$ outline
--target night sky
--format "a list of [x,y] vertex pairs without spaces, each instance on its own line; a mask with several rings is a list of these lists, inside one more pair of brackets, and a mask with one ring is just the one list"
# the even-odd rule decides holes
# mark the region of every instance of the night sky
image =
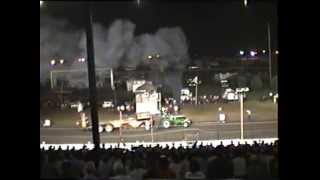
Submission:
[[[133,2],[96,2],[93,7],[94,21],[104,24],[107,28],[115,19],[127,19],[136,24],[136,36],[145,33],[153,33],[158,29],[164,27],[169,27],[180,26],[185,33],[189,46],[189,51],[191,55],[197,54],[201,56],[234,56],[238,53],[240,49],[267,49],[267,24],[269,21],[271,25],[272,47],[275,51],[277,47],[277,31],[278,27],[277,14],[277,5],[276,1],[251,2],[246,9],[242,0],[222,3],[214,3],[204,2],[198,3],[194,2],[182,3],[156,3],[141,0],[140,6]],[[83,8],[81,8],[81,3],[71,2],[47,2],[46,6],[51,7],[41,12],[41,14],[66,19],[75,26],[81,28],[84,22],[84,17]]]

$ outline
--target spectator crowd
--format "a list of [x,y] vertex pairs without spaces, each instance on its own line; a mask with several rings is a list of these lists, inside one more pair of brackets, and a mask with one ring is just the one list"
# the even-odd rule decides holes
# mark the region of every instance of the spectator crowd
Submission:
[[120,148],[104,148],[90,150],[84,146],[81,150],[70,149],[62,150],[61,148],[55,149],[50,146],[48,150],[40,149],[40,178],[61,178],[91,180],[126,179],[138,180],[155,178],[178,179],[224,179],[228,178],[247,179],[278,179],[278,140],[275,143],[267,144],[263,142],[259,143],[255,142],[251,145],[246,143],[244,144],[232,144],[225,146],[221,144],[215,147],[211,145],[197,145],[197,141],[192,147],[185,148],[181,146],[177,148],[168,146],[164,147],[157,146],[153,147],[145,147],[141,146],[133,147],[129,150]]

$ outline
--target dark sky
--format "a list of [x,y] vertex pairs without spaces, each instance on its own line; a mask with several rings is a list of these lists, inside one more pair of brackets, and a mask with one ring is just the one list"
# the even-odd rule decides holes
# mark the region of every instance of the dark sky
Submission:
[[[149,33],[153,33],[158,29],[162,27],[167,27],[180,26],[185,33],[189,44],[190,54],[197,54],[205,56],[233,56],[241,49],[255,48],[260,49],[267,49],[267,23],[270,22],[271,26],[272,45],[273,49],[277,49],[277,5],[276,1],[271,1],[253,2],[245,8],[242,0],[219,3],[208,3],[203,2],[199,3],[194,2],[182,3],[154,3],[141,0],[142,4],[139,8],[136,3],[130,2],[99,2],[95,3],[93,8],[94,20],[108,26],[115,20],[120,18],[127,19],[136,24],[136,34]],[[48,14],[51,16],[68,19],[73,25],[80,26],[83,22],[83,10],[80,3],[72,2],[51,2],[46,4],[45,10],[41,10],[41,14]]]

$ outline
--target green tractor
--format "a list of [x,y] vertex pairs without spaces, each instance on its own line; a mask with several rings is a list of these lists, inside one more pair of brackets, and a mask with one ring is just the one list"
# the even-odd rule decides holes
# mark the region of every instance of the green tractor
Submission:
[[168,128],[172,126],[178,127],[176,126],[181,126],[186,127],[184,128],[190,127],[191,123],[192,123],[191,120],[186,117],[187,116],[181,115],[164,115],[163,117],[162,115],[161,123],[164,128]]

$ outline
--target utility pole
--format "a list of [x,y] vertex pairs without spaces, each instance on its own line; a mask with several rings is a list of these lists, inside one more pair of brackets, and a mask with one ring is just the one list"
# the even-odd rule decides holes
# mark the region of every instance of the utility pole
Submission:
[[91,109],[92,132],[93,137],[93,141],[95,148],[100,148],[100,144],[99,125],[98,115],[96,99],[96,82],[95,69],[94,48],[93,32],[92,25],[92,17],[90,8],[90,1],[89,3],[85,3],[86,9],[86,35],[87,55],[88,78],[89,80],[89,94]]
[[271,44],[271,38],[270,29],[270,25],[268,22],[268,43],[269,59],[269,78],[270,88],[272,85],[272,63],[271,65],[272,61],[272,57]]

